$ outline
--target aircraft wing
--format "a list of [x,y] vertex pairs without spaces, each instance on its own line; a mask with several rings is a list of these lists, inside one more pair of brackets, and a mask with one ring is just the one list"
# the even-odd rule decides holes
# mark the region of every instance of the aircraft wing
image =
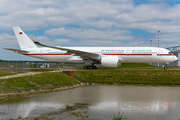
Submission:
[[73,49],[66,48],[62,47],[58,47],[50,46],[42,44],[39,42],[35,40],[29,36],[34,42],[36,44],[40,46],[47,47],[55,49],[67,51],[68,54],[74,54],[74,56],[81,56],[81,58],[86,59],[90,58],[93,59],[98,59],[99,58],[99,54],[94,53],[86,51],[84,51]]
[[13,51],[17,53],[23,54],[28,52],[30,51],[16,49],[8,48],[4,48],[2,49]]

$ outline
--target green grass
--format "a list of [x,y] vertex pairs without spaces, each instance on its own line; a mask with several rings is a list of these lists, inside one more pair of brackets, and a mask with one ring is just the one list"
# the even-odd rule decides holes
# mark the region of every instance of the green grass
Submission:
[[159,68],[163,68],[161,67],[154,66],[144,63],[122,63],[120,68],[130,68],[128,69],[135,68],[140,69],[140,68],[145,69],[149,69],[152,68],[150,69],[154,68],[152,69],[157,68],[155,69]]
[[157,70],[102,70],[90,70],[86,71],[75,71],[75,73],[83,78],[84,78],[84,80],[82,79],[83,82],[90,83],[101,83],[106,84],[104,83],[111,84],[117,83],[120,84],[136,84],[155,85],[180,85],[180,71],[178,70]]
[[145,63],[122,63],[120,67],[115,68],[107,67],[98,66],[98,68],[103,69],[163,69],[163,67],[159,67],[150,65]]
[[25,91],[33,89],[33,90],[42,89],[52,89],[57,88],[63,86],[71,86],[75,84],[78,84],[79,82],[73,78],[63,73],[59,73],[55,72],[53,73],[46,73],[30,76],[15,78],[4,79],[0,79],[0,92],[2,93],[12,91]]
[[[113,68],[99,67],[102,69],[93,70],[79,71],[75,71],[76,74],[75,75],[84,82],[91,83],[113,84],[115,83],[120,84],[135,84],[154,85],[180,85],[180,71],[178,70],[172,70],[174,71],[168,70],[163,70],[162,71],[163,67],[158,67],[143,63],[124,63],[118,68]],[[167,67],[170,69],[179,69],[179,67]],[[122,70],[125,69],[127,70]]]
[[114,118],[111,120],[126,120],[128,119],[124,117],[123,114],[121,116],[120,111],[116,117],[114,114]]

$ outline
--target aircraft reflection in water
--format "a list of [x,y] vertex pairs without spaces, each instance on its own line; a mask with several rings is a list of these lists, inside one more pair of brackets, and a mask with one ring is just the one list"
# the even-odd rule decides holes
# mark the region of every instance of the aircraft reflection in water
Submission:
[[89,114],[89,119],[110,119],[119,112],[124,113],[128,120],[140,119],[153,120],[158,118],[158,120],[167,120],[171,118],[178,119],[180,118],[179,112],[180,108],[180,96],[178,96],[179,92],[180,92],[180,88],[176,87],[175,88],[171,87],[140,87],[134,86],[136,87],[130,86],[86,86],[73,89],[69,90],[50,93],[33,95],[34,96],[27,96],[30,98],[26,98],[26,96],[22,97],[22,101],[24,98],[24,102],[9,104],[0,105],[0,113],[5,113],[0,117],[7,118],[12,118],[20,116],[25,117],[23,118],[29,117],[33,117],[44,114],[48,113],[52,113],[58,111],[64,111],[59,114],[60,117],[62,113],[66,113],[66,105],[72,106],[76,103],[86,103],[87,107],[87,111]]
[[[105,102],[97,104],[92,106],[88,106],[90,111],[95,114],[96,114],[97,110],[99,113],[99,111],[110,112],[112,115],[116,113],[118,109],[119,110],[124,112],[123,113],[133,112],[134,113],[146,113],[146,115],[148,110],[150,113],[151,114],[157,113],[158,111],[158,114],[163,114],[167,112],[169,107],[169,106],[174,107],[176,106],[176,103],[160,102],[140,103],[142,102],[136,103],[137,102],[132,103],[128,102],[127,103],[122,101],[123,104],[122,105],[117,102],[116,102],[108,101],[110,102]],[[32,102],[28,103],[11,104],[0,106],[0,111],[4,111],[0,113],[3,113],[0,118],[16,118],[16,119],[20,116],[22,117],[20,118],[33,117],[40,116],[42,114],[51,113],[59,111],[59,110],[64,108],[64,111],[66,106],[64,105],[60,105],[55,103],[53,104],[47,103]],[[95,116],[99,116],[97,115],[92,115]],[[106,114],[108,113],[103,113]],[[109,111],[110,110],[112,111]]]
[[56,111],[61,108],[65,106],[61,105],[53,104],[48,103],[36,102],[26,102],[22,103],[8,104],[0,106],[0,113],[2,113],[1,117],[0,118],[2,117],[3,118],[13,118],[17,119],[20,115],[21,118],[31,117],[35,117],[40,115],[41,114],[45,114],[46,112],[49,113],[47,112],[52,112]]

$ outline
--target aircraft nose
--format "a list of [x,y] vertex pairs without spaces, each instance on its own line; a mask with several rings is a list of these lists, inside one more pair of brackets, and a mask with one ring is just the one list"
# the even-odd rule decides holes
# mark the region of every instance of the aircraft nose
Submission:
[[179,60],[178,59],[175,55],[174,58],[175,60]]

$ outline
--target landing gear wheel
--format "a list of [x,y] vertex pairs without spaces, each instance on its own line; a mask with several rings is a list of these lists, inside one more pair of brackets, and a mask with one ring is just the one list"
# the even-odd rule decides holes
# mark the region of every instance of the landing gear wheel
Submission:
[[93,69],[93,66],[89,66],[89,69]]
[[84,69],[88,69],[88,66],[84,66]]
[[97,67],[95,66],[84,66],[84,69],[97,69]]
[[164,70],[167,70],[167,67],[164,67]]
[[97,69],[97,67],[95,66],[93,66],[93,69]]

